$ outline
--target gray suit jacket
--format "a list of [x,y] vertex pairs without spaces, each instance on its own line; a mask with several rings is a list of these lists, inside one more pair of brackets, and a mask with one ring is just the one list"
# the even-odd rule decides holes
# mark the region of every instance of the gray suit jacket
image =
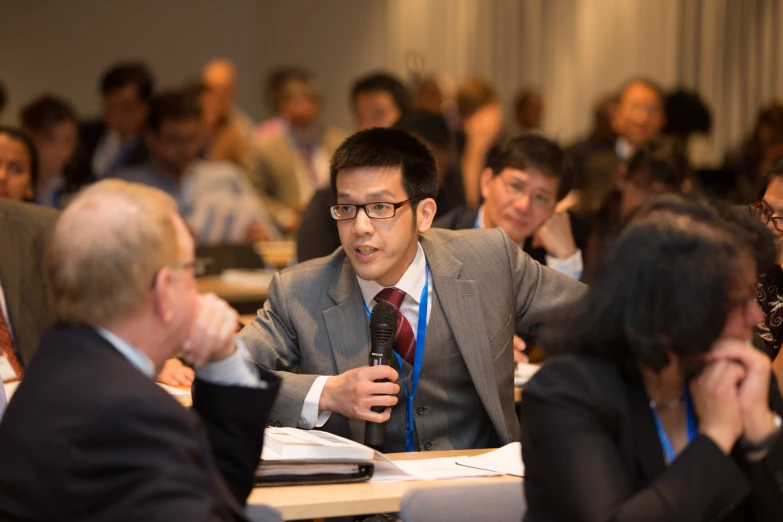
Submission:
[[[580,296],[584,285],[537,263],[520,249],[499,229],[452,231],[433,228],[419,238],[430,267],[434,291],[476,391],[500,442],[504,444],[519,439],[519,426],[514,409],[512,341],[515,332],[528,333],[541,323],[550,309]],[[246,344],[254,360],[263,368],[279,371],[284,381],[271,417],[279,425],[296,426],[308,391],[318,375],[336,375],[367,364],[370,344],[369,323],[354,270],[342,249],[338,249],[332,255],[295,266],[275,275],[269,289],[269,299],[254,322],[245,327],[239,335]],[[364,423],[333,414],[325,429],[363,442]],[[426,349],[437,357],[449,357],[447,349],[438,351]],[[454,426],[442,426],[444,430],[460,429]]]
[[2,286],[16,348],[22,365],[26,367],[38,347],[39,339],[44,330],[51,325],[53,318],[49,309],[47,291],[43,276],[43,259],[46,243],[58,215],[57,211],[42,206],[14,201],[7,198],[0,198],[0,286]]

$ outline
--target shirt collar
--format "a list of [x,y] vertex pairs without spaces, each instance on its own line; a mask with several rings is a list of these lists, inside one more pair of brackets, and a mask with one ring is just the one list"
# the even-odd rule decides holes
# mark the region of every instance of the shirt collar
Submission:
[[[426,258],[422,246],[418,242],[416,255],[413,261],[401,278],[393,287],[403,291],[417,303],[419,302],[427,277],[426,268]],[[375,303],[374,297],[385,287],[375,281],[369,280],[365,280],[357,276],[358,282],[365,302],[370,309]]]
[[623,161],[628,161],[632,155],[634,151],[632,144],[624,137],[620,136],[617,140],[615,146],[615,150],[618,157]]
[[152,380],[156,375],[154,362],[142,352],[111,332],[99,326],[96,330],[107,341],[136,368]]

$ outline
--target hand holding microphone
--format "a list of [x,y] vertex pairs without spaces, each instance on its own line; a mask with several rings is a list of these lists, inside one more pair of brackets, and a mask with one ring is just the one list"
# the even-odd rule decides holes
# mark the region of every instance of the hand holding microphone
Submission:
[[[374,306],[371,316],[370,325],[371,347],[369,361],[369,367],[382,366],[389,366],[391,362],[394,338],[397,328],[397,310],[389,302],[381,301]],[[382,451],[385,444],[385,421],[380,423],[372,422],[367,424],[365,428],[365,444],[377,450]],[[372,412],[381,413],[387,408],[382,406],[372,406]],[[385,378],[379,382],[389,382]]]

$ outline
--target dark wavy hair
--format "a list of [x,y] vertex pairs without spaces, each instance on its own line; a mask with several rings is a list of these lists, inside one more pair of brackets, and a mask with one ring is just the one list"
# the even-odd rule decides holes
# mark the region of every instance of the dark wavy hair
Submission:
[[29,160],[31,179],[31,185],[34,191],[36,190],[39,174],[39,160],[36,148],[31,138],[23,130],[13,127],[0,125],[0,135],[7,135],[12,139],[21,143],[27,152]]
[[669,195],[653,201],[637,215],[611,248],[607,260],[582,299],[558,312],[561,318],[549,323],[559,325],[544,333],[541,344],[549,356],[572,351],[613,359],[626,368],[640,364],[659,372],[669,364],[671,352],[682,358],[706,353],[717,339],[729,313],[737,304],[742,255],[752,255],[760,273],[775,259],[771,237],[764,227],[745,212],[721,209],[679,196]]

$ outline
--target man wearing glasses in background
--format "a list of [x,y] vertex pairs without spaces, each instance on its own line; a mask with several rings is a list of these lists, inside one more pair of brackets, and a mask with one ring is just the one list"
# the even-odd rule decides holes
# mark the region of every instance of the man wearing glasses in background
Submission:
[[773,362],[772,366],[779,383],[783,383],[783,356],[779,356],[783,342],[783,271],[781,267],[783,263],[783,157],[774,162],[766,174],[766,184],[762,199],[752,204],[751,209],[767,227],[771,231],[778,254],[777,263],[772,269],[758,277],[757,299],[764,315],[764,322],[757,327],[758,335],[763,342],[763,346]]
[[[330,173],[336,204],[329,209],[337,225],[343,249],[329,256],[301,264],[275,275],[269,289],[269,298],[256,319],[239,334],[260,367],[278,371],[283,379],[280,396],[271,416],[274,426],[316,427],[363,442],[365,422],[387,422],[385,452],[495,447],[519,439],[519,427],[514,410],[512,344],[513,334],[528,332],[539,325],[549,309],[580,296],[584,285],[532,261],[500,230],[472,231],[429,230],[436,212],[437,175],[434,158],[424,144],[402,130],[375,128],[354,134],[339,147],[332,160]],[[370,346],[369,317],[375,304],[385,300],[398,310],[394,357],[391,365],[367,367]]]
[[572,221],[568,213],[556,211],[557,202],[561,201],[571,189],[572,169],[567,156],[558,144],[540,135],[529,134],[511,140],[497,157],[490,159],[490,167],[485,168],[481,176],[481,192],[484,200],[481,207],[461,207],[437,218],[432,225],[437,228],[446,228],[454,230],[472,228],[502,228],[513,242],[521,246],[533,259],[575,279],[580,279],[583,269],[583,258],[580,246],[584,246],[586,231],[575,221],[576,229],[572,228]]

